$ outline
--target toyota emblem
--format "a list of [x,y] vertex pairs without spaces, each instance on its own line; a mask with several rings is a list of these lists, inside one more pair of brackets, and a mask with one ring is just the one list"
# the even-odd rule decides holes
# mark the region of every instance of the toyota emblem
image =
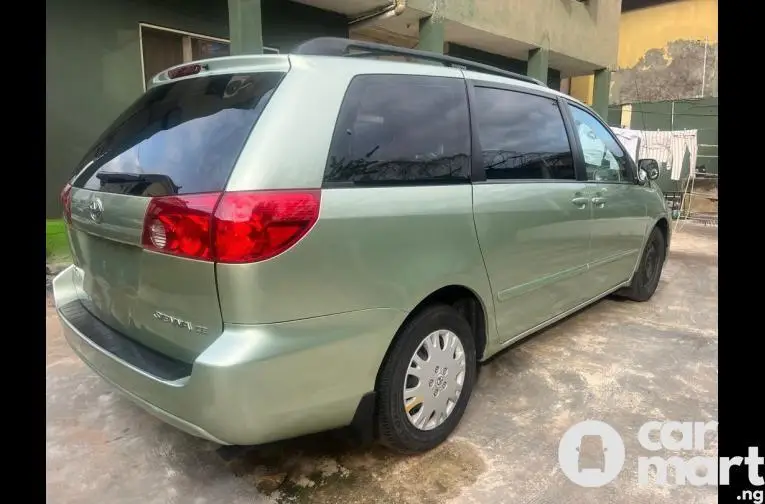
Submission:
[[103,204],[99,198],[95,198],[90,202],[89,207],[89,213],[92,220],[97,223],[101,223],[103,216]]

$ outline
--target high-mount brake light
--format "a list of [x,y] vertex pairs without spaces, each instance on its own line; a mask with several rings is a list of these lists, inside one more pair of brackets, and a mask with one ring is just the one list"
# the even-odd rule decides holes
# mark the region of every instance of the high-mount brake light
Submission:
[[198,64],[191,64],[172,69],[168,71],[168,78],[173,79],[194,75],[200,73],[202,69],[202,65]]
[[266,191],[213,193],[152,198],[146,213],[142,239],[144,248],[162,253],[203,260],[224,263],[253,263],[274,257],[289,249],[311,230],[318,218],[320,205],[320,190],[307,190],[287,191]]
[[61,204],[62,202],[64,220],[66,224],[71,224],[71,195],[72,187],[70,183],[67,183],[62,190],[61,195]]

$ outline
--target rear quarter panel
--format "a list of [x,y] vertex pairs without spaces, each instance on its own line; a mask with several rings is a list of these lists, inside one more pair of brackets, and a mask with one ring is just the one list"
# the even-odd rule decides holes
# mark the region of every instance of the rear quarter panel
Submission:
[[462,285],[474,291],[485,304],[489,334],[493,334],[493,306],[486,272],[476,238],[472,210],[471,185],[424,187],[325,189],[322,193],[320,218],[315,227],[292,249],[270,260],[250,265],[217,265],[220,298],[224,322],[250,324],[285,321],[364,309],[389,308],[409,311],[432,292],[447,285]]
[[[224,323],[247,324],[272,323],[367,309],[390,308],[408,311],[435,290],[452,284],[462,285],[474,291],[485,304],[488,340],[494,332],[494,316],[489,285],[474,229],[471,185],[454,186],[350,188],[322,189],[320,218],[313,229],[295,246],[283,254],[263,262],[247,265],[216,265],[216,271]],[[227,186],[227,191],[279,189],[317,188],[321,186],[336,119],[346,91],[353,77],[362,74],[413,74],[463,78],[460,70],[441,66],[357,59],[351,64],[344,58],[290,56],[291,69],[274,94],[255,127],[241,154]]]

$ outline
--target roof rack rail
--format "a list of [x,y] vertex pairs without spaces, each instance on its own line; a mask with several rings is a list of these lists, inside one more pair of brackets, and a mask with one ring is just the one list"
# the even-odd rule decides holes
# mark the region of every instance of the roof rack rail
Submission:
[[365,57],[385,55],[409,57],[415,59],[437,62],[450,67],[457,67],[506,77],[546,87],[548,86],[537,79],[524,75],[500,69],[496,67],[458,58],[425,51],[403,48],[390,45],[360,41],[334,37],[319,37],[304,42],[297,46],[291,53],[299,55],[330,56]]

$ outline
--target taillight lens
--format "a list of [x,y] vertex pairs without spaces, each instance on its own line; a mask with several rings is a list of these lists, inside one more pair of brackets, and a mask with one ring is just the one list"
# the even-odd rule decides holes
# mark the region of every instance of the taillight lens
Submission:
[[169,254],[224,263],[247,263],[261,261],[275,256],[287,250],[308,232],[318,219],[320,200],[320,190],[301,191],[274,191],[214,193],[154,198],[149,205],[145,218],[142,243],[148,249]]
[[213,260],[212,245],[212,215],[216,204],[220,197],[219,192],[193,195],[161,197],[152,199],[145,215],[142,243],[146,248],[160,252],[181,256],[205,260]]
[[62,202],[64,220],[67,224],[71,224],[71,194],[72,188],[71,184],[67,183],[64,187],[61,193],[61,204]]
[[320,191],[273,191],[242,193],[234,192],[224,193],[215,211],[214,233],[216,261],[226,263],[244,263],[260,261],[276,256],[289,248],[309,231],[318,218],[320,202]]

